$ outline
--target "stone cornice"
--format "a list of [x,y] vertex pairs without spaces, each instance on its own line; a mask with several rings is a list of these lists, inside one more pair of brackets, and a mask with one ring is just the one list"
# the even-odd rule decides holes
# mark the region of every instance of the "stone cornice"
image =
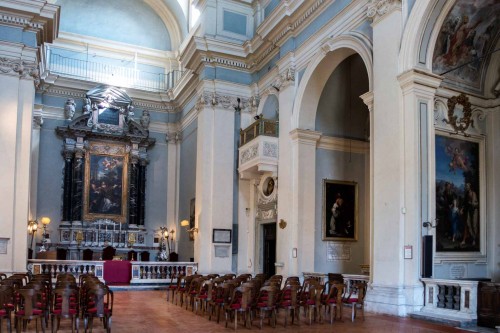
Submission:
[[268,17],[257,30],[255,37],[251,40],[246,42],[243,46],[207,37],[204,38],[193,36],[180,55],[180,60],[184,63],[186,67],[195,71],[199,70],[202,63],[215,64],[240,70],[258,70],[273,56],[279,51],[279,45],[285,42],[287,36],[291,33],[297,33],[300,31],[329,4],[333,2],[332,0],[318,0],[310,1],[293,0],[281,2],[278,9],[273,12],[272,17]]
[[37,41],[38,45],[42,45],[45,41],[51,43],[57,36],[59,28],[58,26],[60,11],[60,7],[56,5],[45,2],[47,1],[31,0],[16,1],[8,0],[0,0],[0,23],[4,25],[16,26],[27,30],[31,30],[37,32]]
[[305,144],[317,146],[316,145],[321,136],[321,132],[316,131],[299,129],[298,128],[293,130],[290,133],[290,137],[293,141],[297,141],[300,143]]
[[347,152],[351,152],[360,154],[364,154],[369,152],[369,146],[370,146],[369,142],[358,140],[353,139],[353,140],[342,138],[332,137],[326,136],[322,136],[319,141],[317,147],[319,149]]

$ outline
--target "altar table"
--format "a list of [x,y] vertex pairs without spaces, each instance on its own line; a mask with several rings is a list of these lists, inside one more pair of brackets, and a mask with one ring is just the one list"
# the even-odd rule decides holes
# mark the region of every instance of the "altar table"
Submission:
[[131,261],[112,260],[108,260],[104,262],[104,279],[107,284],[129,284],[131,279]]

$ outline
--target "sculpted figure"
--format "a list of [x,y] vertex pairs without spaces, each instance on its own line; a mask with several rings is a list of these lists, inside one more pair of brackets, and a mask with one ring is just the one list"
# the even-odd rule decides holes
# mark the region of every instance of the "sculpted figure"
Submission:
[[69,100],[68,98],[64,107],[64,112],[66,121],[67,120],[72,120],[73,116],[74,116],[76,104],[74,100],[75,99],[69,98]]
[[144,129],[148,129],[150,122],[150,115],[149,111],[145,110],[144,110],[142,115],[140,119],[140,123],[141,125]]
[[82,109],[83,114],[87,114],[91,112],[91,102],[90,98],[84,98],[84,101]]

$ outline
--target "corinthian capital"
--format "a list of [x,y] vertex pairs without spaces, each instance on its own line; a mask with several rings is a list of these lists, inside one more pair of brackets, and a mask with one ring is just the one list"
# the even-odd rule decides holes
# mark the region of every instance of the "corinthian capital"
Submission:
[[383,16],[390,11],[395,8],[397,8],[401,6],[401,0],[369,0],[369,2],[367,6],[367,17],[373,20],[376,20]]

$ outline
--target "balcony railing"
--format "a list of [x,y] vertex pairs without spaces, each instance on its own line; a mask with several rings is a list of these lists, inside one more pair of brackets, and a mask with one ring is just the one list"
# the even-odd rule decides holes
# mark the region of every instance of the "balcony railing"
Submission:
[[139,70],[132,68],[116,66],[104,63],[93,62],[74,58],[62,56],[47,48],[46,63],[46,67],[51,73],[66,77],[123,87],[134,88],[148,91],[159,92],[163,92],[173,88],[178,81],[183,75],[182,71],[176,70],[166,73],[153,73]]
[[269,136],[274,137],[278,137],[279,131],[279,122],[275,120],[270,120],[261,118],[253,123],[248,127],[240,131],[240,147],[251,141],[255,138],[261,135]]

